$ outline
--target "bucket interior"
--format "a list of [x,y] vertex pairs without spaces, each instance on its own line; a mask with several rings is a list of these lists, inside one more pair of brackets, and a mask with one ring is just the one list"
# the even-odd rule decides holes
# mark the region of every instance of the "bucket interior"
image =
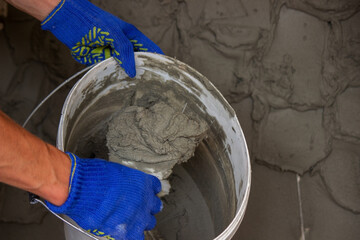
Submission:
[[[156,66],[150,66],[152,70],[145,68],[139,69],[136,79],[131,79],[119,74],[114,64],[113,69],[102,68],[100,72],[108,69],[108,74],[89,74],[85,76],[87,80],[75,87],[65,103],[58,136],[58,142],[64,150],[73,152],[81,157],[109,159],[106,142],[107,125],[113,114],[124,108],[133,104],[133,97],[139,89],[160,95],[166,91],[172,91],[180,99],[186,100],[186,108],[200,115],[207,123],[209,127],[206,138],[196,148],[194,156],[185,163],[177,165],[169,179],[172,188],[169,195],[162,198],[164,209],[156,215],[157,223],[155,231],[158,237],[152,237],[146,234],[146,239],[205,239],[214,239],[228,228],[235,217],[245,199],[245,188],[243,179],[235,179],[236,170],[231,156],[237,151],[231,150],[239,143],[234,143],[234,139],[228,136],[225,129],[240,130],[238,135],[242,133],[237,121],[230,109],[224,108],[228,112],[218,109],[224,120],[220,120],[214,117],[212,108],[217,103],[207,103],[201,97],[201,88],[182,76],[177,75],[173,78],[163,74]],[[212,97],[216,99],[223,97],[217,92],[212,92]],[[246,144],[245,145],[244,153],[237,158],[247,157]],[[164,73],[172,73],[167,69],[163,69]],[[248,159],[244,159],[245,165]],[[244,170],[244,176],[248,177]]]

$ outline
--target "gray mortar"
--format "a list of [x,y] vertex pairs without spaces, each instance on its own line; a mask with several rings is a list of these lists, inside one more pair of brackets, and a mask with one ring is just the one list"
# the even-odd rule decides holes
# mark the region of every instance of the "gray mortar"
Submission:
[[185,162],[193,156],[195,149],[205,136],[208,129],[206,122],[198,117],[191,109],[187,109],[187,102],[177,100],[176,96],[172,90],[159,92],[149,91],[143,91],[149,86],[145,84],[145,89],[136,91],[133,101],[133,105],[122,109],[114,114],[108,125],[108,131],[106,135],[107,145],[109,152],[109,160],[120,163],[156,176],[160,179],[165,179],[169,177],[175,165]]

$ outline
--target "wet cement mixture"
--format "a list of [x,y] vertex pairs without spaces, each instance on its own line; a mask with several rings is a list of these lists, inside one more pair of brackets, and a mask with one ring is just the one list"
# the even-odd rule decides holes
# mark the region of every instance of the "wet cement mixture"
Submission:
[[[246,138],[252,159],[253,172],[251,193],[245,217],[234,239],[266,240],[271,239],[297,240],[302,238],[308,240],[356,240],[360,234],[360,220],[358,200],[359,186],[360,108],[359,92],[360,86],[360,4],[358,0],[332,0],[328,1],[296,0],[198,0],[194,1],[148,0],[131,1],[93,0],[92,2],[124,20],[134,24],[163,49],[166,54],[185,62],[206,76],[216,86],[235,109]],[[72,60],[69,50],[50,33],[41,31],[39,22],[9,6],[6,19],[0,15],[3,28],[0,32],[0,107],[19,123],[23,122],[33,107],[56,86],[83,67]],[[1,184],[0,191],[0,232],[3,239],[64,239],[62,224],[38,206],[28,206],[26,193]],[[62,105],[71,86],[68,86],[48,102],[30,123],[29,129],[48,142],[55,143],[56,131]],[[300,198],[298,194],[296,177],[300,173]],[[188,216],[182,213],[183,220]]]
[[170,90],[163,93],[157,93],[154,95],[153,91],[136,90],[134,105],[125,108],[114,114],[109,122],[106,137],[107,146],[109,150],[109,160],[123,164],[156,176],[161,180],[166,179],[170,176],[173,167],[177,164],[185,162],[194,155],[195,149],[205,136],[208,128],[207,123],[193,112],[184,112],[185,103],[176,99],[174,92]]

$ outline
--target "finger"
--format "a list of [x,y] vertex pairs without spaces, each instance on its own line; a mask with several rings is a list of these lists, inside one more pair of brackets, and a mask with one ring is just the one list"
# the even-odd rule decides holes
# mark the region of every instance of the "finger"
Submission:
[[153,199],[152,207],[150,211],[151,214],[155,214],[161,211],[163,207],[162,202],[163,201],[159,200],[161,199],[155,196]]
[[156,223],[156,218],[152,215],[151,214],[150,219],[147,226],[145,227],[145,231],[148,231],[153,229],[154,227],[155,229]]
[[124,41],[124,39],[120,39],[118,40],[113,42],[112,45],[112,52],[111,54],[114,58],[120,65],[125,71],[128,76],[132,78],[135,77],[136,73],[135,65],[134,52],[132,45],[128,40]]
[[74,46],[72,49],[71,54],[74,59],[82,64],[89,65],[93,64],[91,60],[90,47],[86,46]]
[[[139,226],[138,226],[133,229],[129,230],[129,231],[125,239],[130,240],[144,240],[145,236],[144,235],[144,228],[143,228]],[[120,239],[122,239],[121,237]]]
[[161,190],[162,188],[160,180],[156,177],[155,176],[151,176],[152,180],[152,184],[155,194],[158,194]]

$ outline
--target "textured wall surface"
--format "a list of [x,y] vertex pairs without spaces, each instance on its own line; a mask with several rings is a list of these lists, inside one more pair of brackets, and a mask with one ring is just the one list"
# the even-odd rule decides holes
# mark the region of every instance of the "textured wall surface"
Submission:
[[7,15],[7,4],[4,0],[0,0],[0,17],[6,17]]
[[[0,0],[0,19],[3,18],[5,18],[7,15],[7,4],[4,0]],[[0,22],[0,30],[2,30],[4,26],[2,22]]]
[[[360,2],[356,0],[140,0],[133,1],[115,0],[93,0],[92,2],[123,19],[134,24],[161,47],[167,55],[178,58],[192,66],[211,80],[227,99],[236,111],[247,140],[252,160],[253,174],[251,194],[247,211],[243,222],[234,239],[253,240],[265,240],[274,239],[299,240],[303,233],[306,240],[354,240],[360,237],[360,28]],[[41,31],[38,21],[10,7],[0,35],[0,108],[21,124],[33,107],[57,85],[81,69],[81,65],[72,60],[68,49],[49,33]],[[28,206],[26,193],[3,185],[0,188],[0,232],[5,239],[63,239],[61,224],[38,206]],[[64,98],[71,86],[66,87],[46,104],[34,118],[29,127],[36,134],[47,141],[54,143],[59,115]],[[297,175],[300,180],[297,186]]]

